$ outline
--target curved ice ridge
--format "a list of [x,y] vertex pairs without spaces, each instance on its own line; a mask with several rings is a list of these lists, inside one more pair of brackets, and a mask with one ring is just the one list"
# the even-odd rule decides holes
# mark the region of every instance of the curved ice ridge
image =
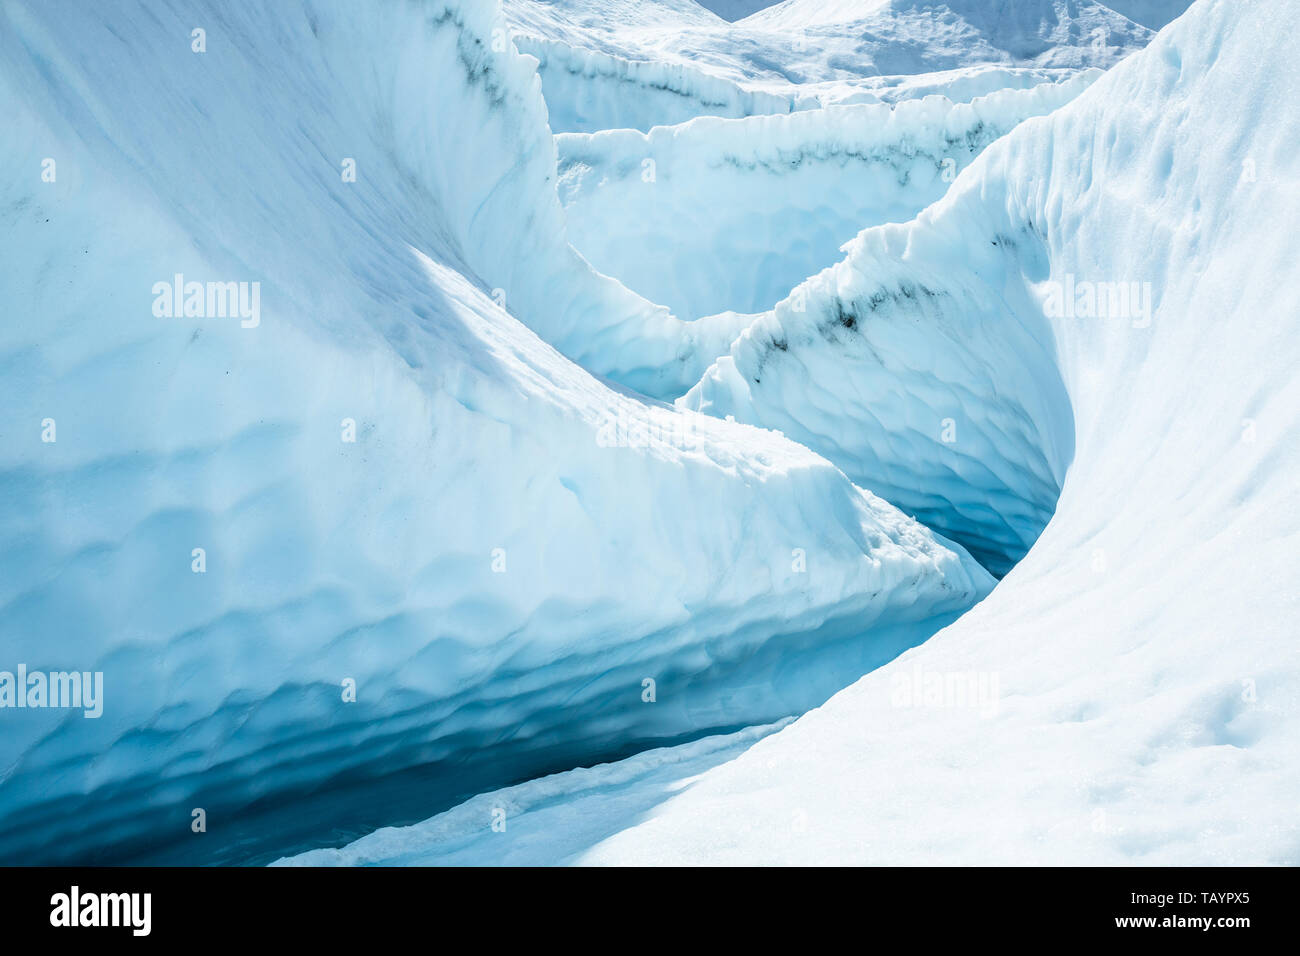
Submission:
[[537,57],[551,128],[556,132],[591,132],[605,129],[628,128],[645,131],[655,126],[676,124],[700,115],[738,117],[762,114],[783,114],[802,107],[791,97],[743,88],[735,83],[680,62],[638,61],[595,50],[575,48],[559,40],[516,34],[512,37],[519,51]]

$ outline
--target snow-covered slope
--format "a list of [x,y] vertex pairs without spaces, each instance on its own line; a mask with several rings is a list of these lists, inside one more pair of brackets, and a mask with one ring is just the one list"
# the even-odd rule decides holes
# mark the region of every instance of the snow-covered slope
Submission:
[[644,134],[627,129],[558,137],[560,195],[565,208],[569,238],[594,266],[686,320],[729,310],[748,314],[769,308],[805,278],[837,260],[839,247],[868,225],[909,219],[938,198],[979,151],[1029,116],[1045,114],[1074,98],[1099,74],[1090,71],[1028,90],[1006,90],[962,104],[935,96],[899,104],[839,106],[781,116],[729,120],[706,118]]
[[[0,8],[0,110],[7,119],[0,171],[5,267],[0,273],[1,533],[0,669],[103,671],[103,716],[53,709],[6,710],[0,757],[0,860],[249,859],[407,818],[419,807],[659,741],[772,720],[804,709],[947,622],[988,591],[991,581],[973,562],[809,452],[773,433],[684,413],[610,390],[545,344],[510,313],[556,328],[583,295],[607,310],[598,279],[564,243],[550,145],[531,61],[492,41],[502,22],[490,5],[429,2],[367,6],[309,0],[278,3],[7,4]],[[226,287],[243,294],[243,316],[222,317]],[[207,811],[207,833],[191,832],[193,809]],[[178,314],[167,316],[174,281],[183,285]],[[418,766],[426,777],[390,778]]]
[[[806,318],[778,309],[762,333],[788,333],[788,346],[769,366],[815,362],[822,390],[804,392],[791,372],[784,381],[790,406],[849,398],[868,376],[915,384],[918,375],[897,376],[890,362],[905,345],[929,342],[932,366],[949,370],[958,353],[992,390],[1021,379],[1009,357],[1033,357],[1042,375],[1059,379],[1067,415],[1041,438],[1073,436],[1074,453],[1055,516],[1027,556],[983,603],[946,630],[679,792],[653,794],[654,810],[637,804],[638,821],[613,837],[593,839],[600,827],[551,831],[551,859],[593,863],[733,863],[1300,864],[1295,796],[1300,790],[1300,660],[1293,633],[1300,602],[1295,556],[1300,527],[1300,381],[1300,283],[1291,240],[1300,217],[1300,113],[1279,108],[1262,115],[1241,105],[1277,106],[1300,98],[1300,38],[1275,26],[1300,16],[1300,4],[1202,0],[1151,45],[1053,116],[1029,122],[982,154],[941,202],[909,224],[871,229],[854,244],[846,263],[811,281]],[[1088,282],[1151,282],[1151,316],[1087,316]],[[486,819],[462,818],[458,860],[500,856]],[[829,335],[818,329],[836,303],[858,321]],[[573,793],[597,813],[602,786],[588,775]],[[924,308],[880,290],[926,289]],[[615,764],[606,789],[633,805]],[[551,789],[546,813],[560,819],[565,798]],[[953,397],[963,411],[973,407],[974,387]],[[1057,308],[1066,284],[1073,283],[1073,308]],[[880,354],[874,365],[862,358],[864,339]],[[906,339],[894,329],[926,329]]]

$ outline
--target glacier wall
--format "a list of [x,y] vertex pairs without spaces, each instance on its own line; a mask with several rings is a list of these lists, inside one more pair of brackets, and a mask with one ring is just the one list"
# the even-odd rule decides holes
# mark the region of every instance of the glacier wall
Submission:
[[964,258],[975,265],[969,272],[952,261],[921,264],[904,274],[893,263],[909,249],[910,231],[890,224],[855,239],[846,259],[805,282],[771,312],[757,318],[679,403],[683,407],[775,428],[827,456],[855,480],[963,545],[996,575],[1004,574],[1025,554],[1052,515],[1074,449],[1070,399],[1057,369],[1056,346],[1048,324],[1018,276],[1019,255],[1031,255],[1038,238],[1028,227],[1012,228],[961,248]]
[[1094,67],[1107,68],[1150,41],[1153,31],[1092,0],[1015,0],[1014,4],[931,0],[893,4],[852,2],[779,3],[732,24],[688,0],[503,0],[508,24],[526,45],[545,39],[534,51],[545,58],[554,53],[562,70],[543,69],[544,84],[556,131],[595,131],[596,127],[646,129],[696,115],[740,116],[746,107],[761,115],[775,111],[745,106],[752,102],[788,102],[796,110],[835,103],[893,101],[911,95],[914,86],[963,100],[997,91],[998,70],[1010,81],[1005,86],[1026,86],[1025,77]]
[[[234,5],[175,1],[143,4],[12,3],[0,8],[0,110],[8,119],[0,169],[6,267],[0,275],[0,398],[7,410],[0,447],[0,667],[103,672],[103,717],[45,708],[4,711],[0,753],[0,857],[8,862],[247,861],[408,818],[420,808],[648,742],[674,740],[799,712],[946,623],[987,593],[993,582],[969,557],[850,481],[824,459],[771,432],[679,411],[607,388],[521,325],[570,328],[632,295],[592,272],[564,241],[550,144],[531,60],[492,44],[500,15],[486,4],[296,2]],[[184,282],[258,284],[256,322],[220,314],[187,291],[180,314],[160,315],[158,296],[180,274]],[[589,328],[582,335],[610,354],[609,337]],[[194,809],[207,812],[207,833],[191,831]]]
[[824,36],[832,43],[852,36],[852,54],[870,64],[876,74],[913,74],[985,63],[1000,63],[1049,67],[1109,67],[1148,42],[1152,31],[1097,0],[867,0],[787,0],[749,16],[741,25],[756,31],[804,31],[815,44]]
[[835,106],[783,116],[731,120],[708,118],[643,134],[628,129],[557,136],[559,187],[571,242],[598,269],[687,320],[723,312],[755,313],[771,307],[804,279],[836,261],[841,246],[868,225],[909,219],[938,198],[981,150],[1026,118],[1055,110],[1088,87],[1101,71],[1084,71],[1061,82],[995,93],[962,104],[937,96],[886,105]]
[[625,128],[646,131],[656,126],[677,124],[698,116],[736,117],[787,113],[799,107],[792,97],[750,89],[682,63],[635,60],[600,51],[572,47],[558,40],[516,34],[513,41],[520,51],[536,57],[551,128],[557,133],[572,133]]

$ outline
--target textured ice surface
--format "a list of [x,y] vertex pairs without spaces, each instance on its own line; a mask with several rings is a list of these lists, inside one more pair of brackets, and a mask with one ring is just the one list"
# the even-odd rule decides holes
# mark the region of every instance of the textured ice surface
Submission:
[[[325,3],[6,4],[0,12],[0,110],[7,119],[0,184],[5,230],[0,358],[5,440],[0,443],[0,642],[7,667],[104,671],[103,718],[52,710],[5,710],[0,752],[0,857],[7,861],[251,858],[417,816],[409,803],[455,798],[654,743],[773,720],[806,709],[961,613],[992,584],[978,565],[805,449],[773,433],[681,412],[612,391],[528,332],[515,313],[554,333],[639,299],[592,272],[564,242],[553,157],[531,60],[491,45],[501,21],[491,5]],[[260,321],[154,315],[155,283],[260,282]],[[206,53],[190,51],[194,24],[206,24]],[[583,341],[612,354],[599,329],[585,327]],[[208,833],[190,832],[194,807],[207,810]],[[645,678],[657,680],[657,703],[643,703]],[[356,681],[356,703],[342,702],[343,680]],[[56,442],[42,442],[45,419],[57,422]],[[56,180],[42,181],[45,158],[56,160]]]
[[1059,84],[1046,83],[1029,90],[1007,90],[958,104],[936,95],[899,104],[838,106],[780,116],[732,120],[706,118],[644,134],[629,129],[558,136],[559,187],[572,243],[598,269],[687,320],[726,311],[753,313],[771,307],[803,279],[840,259],[839,247],[868,225],[907,220],[941,196],[956,176],[984,147],[1028,117],[1052,111],[1085,89],[1100,71],[1087,71]]
[[[1291,237],[1300,218],[1300,115],[1293,110],[1252,111],[1241,104],[1287,104],[1300,97],[1300,39],[1276,25],[1300,17],[1300,4],[1202,0],[1153,43],[1050,118],[1029,122],[983,153],[941,202],[909,224],[872,229],[813,291],[837,291],[847,305],[875,288],[927,287],[935,302],[915,318],[936,328],[935,361],[958,338],[1000,386],[1012,348],[1003,337],[1044,336],[1041,364],[1061,381],[1076,449],[1056,514],[1029,554],[984,602],[951,627],[677,793],[657,794],[636,824],[596,844],[556,831],[553,858],[590,863],[1299,864],[1295,794],[1300,791],[1300,667],[1293,634],[1300,594],[1295,557],[1299,523],[1299,284]],[[1041,306],[1069,274],[1079,281],[1150,281],[1156,307],[1149,326],[1079,315],[1046,319]],[[821,377],[850,379],[862,370],[847,334],[838,348],[810,330],[797,348],[792,325],[790,358],[826,360]],[[947,692],[949,678],[998,680],[992,708],[976,707]],[[861,312],[860,333],[900,322],[906,306],[890,297],[876,313]],[[479,826],[478,855],[500,855],[485,824]],[[579,798],[596,797],[585,780]]]
[[520,51],[536,57],[548,107],[550,127],[557,133],[588,132],[613,128],[648,130],[655,126],[676,124],[698,116],[742,117],[751,115],[787,113],[797,108],[797,101],[788,95],[748,89],[727,78],[716,76],[687,64],[638,60],[568,45],[562,41],[518,34],[514,40]]
[[589,132],[607,128],[647,129],[702,115],[736,116],[779,113],[837,103],[889,101],[933,91],[964,100],[1003,88],[994,74],[1034,76],[1004,84],[1022,87],[1046,80],[1045,72],[1109,66],[1149,41],[1152,31],[1091,0],[953,0],[949,2],[803,1],[777,4],[733,24],[686,0],[648,3],[641,0],[505,0],[505,13],[520,47],[542,59],[540,75],[556,132]]
[[[451,809],[415,831],[388,830],[314,862],[915,859],[1062,845],[1078,858],[1295,859],[1293,651],[1294,452],[1277,437],[1294,432],[1294,283],[1280,251],[1257,242],[1295,222],[1294,120],[1250,130],[1237,104],[1295,99],[1294,45],[1261,25],[1233,38],[1222,4],[1060,117],[1031,121],[967,170],[949,197],[913,223],[865,233],[842,262],[762,317],[723,313],[693,323],[595,270],[568,244],[551,128],[673,130],[608,135],[620,163],[651,147],[680,209],[709,195],[672,168],[796,149],[809,180],[788,193],[790,238],[815,250],[746,301],[766,308],[835,245],[813,201],[843,144],[872,144],[895,159],[944,130],[984,147],[979,97],[1032,107],[993,115],[1008,128],[1148,41],[1152,33],[1091,2],[783,4],[733,27],[689,0],[516,1],[376,3],[125,3],[10,3],[0,8],[0,243],[0,401],[0,668],[104,671],[104,714],[6,708],[0,752],[0,859],[8,862],[259,861]],[[770,721],[806,711],[958,617],[994,583],[969,555],[872,493],[883,491],[1002,570],[1024,551],[1050,513],[1076,445],[1059,518],[994,598],[908,663],[998,674],[1004,696],[993,719],[881,704],[899,669],[886,669],[769,740]],[[1131,271],[1155,285],[1159,310],[1145,337],[1043,318],[1044,283],[1065,274],[1118,280]],[[176,278],[259,285],[256,319],[155,314],[156,289]],[[903,183],[852,183],[857,225],[910,216],[931,199],[910,167]],[[605,383],[672,397],[705,376],[677,408]],[[1253,192],[1243,199],[1229,185],[1248,159]],[[814,449],[722,415],[786,429]],[[590,176],[565,158],[566,189]],[[950,811],[970,786],[970,818]],[[489,829],[501,803],[510,836]]]
[[994,573],[1002,574],[1023,556],[1051,516],[1073,449],[1070,403],[1057,366],[1052,333],[1029,289],[1019,282],[1020,255],[1039,257],[1030,266],[1046,267],[1039,236],[1020,225],[953,245],[949,259],[930,258],[900,270],[895,261],[921,248],[914,231],[888,225],[855,239],[848,259],[814,277],[750,326],[680,403],[684,407],[777,429],[829,457],[855,480],[963,544]]
[[[1023,556],[1052,515],[1073,447],[1069,400],[1058,370],[1057,339],[1044,315],[1044,283],[1052,266],[1047,240],[1052,210],[1033,209],[984,236],[953,244],[947,258],[923,254],[931,233],[900,226],[863,233],[844,262],[811,279],[746,330],[682,402],[683,406],[776,428],[826,455],[857,481],[966,546],[989,570],[1002,575]],[[1165,275],[1149,277],[1121,258],[1098,278],[1093,266],[1076,277],[1087,287],[1100,281],[1103,292],[1140,290],[1126,319],[1140,337],[1156,303],[1143,301],[1161,289]],[[982,186],[986,194],[1036,188],[1032,172]],[[1062,271],[1054,280],[1073,297],[1074,281]],[[1093,184],[1089,178],[1079,188],[1085,196]]]

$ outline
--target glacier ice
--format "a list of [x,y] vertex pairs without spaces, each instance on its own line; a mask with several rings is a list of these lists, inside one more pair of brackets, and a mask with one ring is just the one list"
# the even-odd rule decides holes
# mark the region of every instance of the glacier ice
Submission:
[[578,133],[620,128],[647,131],[654,127],[677,124],[698,116],[744,117],[754,115],[788,113],[801,105],[789,96],[744,87],[724,77],[715,76],[684,63],[666,64],[622,57],[602,51],[570,46],[559,40],[516,34],[513,39],[519,51],[536,57],[546,99],[550,126],[556,133]]
[[[0,395],[8,411],[0,457],[0,669],[103,673],[102,716],[38,707],[0,710],[0,859],[18,862],[258,862],[316,847],[289,863],[566,862],[1297,862],[1294,616],[1294,275],[1284,237],[1298,212],[1294,110],[1257,122],[1240,104],[1291,103],[1300,85],[1293,42],[1260,6],[1204,0],[1128,61],[1180,3],[1073,0],[787,0],[730,24],[689,0],[426,0],[363,7],[337,0],[56,3],[0,7],[0,215],[4,215]],[[1074,293],[1142,290],[1104,319]],[[883,177],[836,170],[845,150],[878,156]],[[652,157],[661,207],[635,191]]]
[[1084,90],[1101,71],[1082,71],[1059,83],[1045,83],[1026,90],[1003,90],[959,104],[939,95],[905,101],[892,108],[883,104],[841,105],[778,116],[731,119],[709,117],[644,133],[623,129],[557,136],[559,185],[570,242],[599,270],[686,320],[724,312],[755,313],[770,307],[808,276],[835,262],[840,247],[867,225],[908,220],[935,200],[982,149],[1028,117],[1051,112]]
[[1042,239],[1030,226],[1018,224],[991,235],[954,244],[947,259],[934,256],[902,272],[892,264],[901,256],[914,256],[929,236],[891,224],[857,237],[846,259],[805,282],[770,313],[757,318],[680,402],[683,407],[778,429],[837,463],[852,478],[960,543],[999,576],[1021,559],[1051,517],[1074,450],[1070,400],[1056,364],[1056,348],[1048,323],[1024,286],[1017,287],[1021,254],[1041,268],[1048,259],[1034,247]]
[[[590,269],[565,242],[549,133],[531,59],[492,45],[500,11],[483,3],[355,4],[309,1],[271,4],[7,4],[0,12],[0,107],[7,119],[0,199],[6,217],[0,346],[7,440],[0,444],[1,646],[12,664],[104,672],[103,717],[41,709],[7,711],[0,751],[0,858],[28,862],[251,860],[418,815],[414,810],[587,761],[799,713],[961,614],[993,584],[970,557],[850,481],[821,457],[776,434],[687,412],[606,387],[520,323],[612,353],[618,316],[642,336],[646,317],[667,315]],[[207,313],[202,294],[171,319],[153,313],[154,287],[179,275],[199,283],[258,283],[260,322]],[[190,45],[195,22],[208,24],[203,53]],[[205,809],[208,833],[191,832],[193,809]]]
[[962,100],[998,91],[1000,76],[1021,87],[1089,67],[1108,67],[1149,41],[1152,31],[1094,0],[949,0],[846,0],[840,3],[786,0],[731,24],[689,0],[503,0],[507,23],[521,50],[536,56],[554,131],[587,132],[617,128],[648,129],[706,115],[733,117],[784,113],[842,102],[881,102],[934,92]]
[[[1252,4],[1200,0],[1152,43],[1054,115],[1024,124],[977,159],[944,199],[910,223],[872,228],[855,241],[846,261],[808,291],[851,302],[877,289],[924,285],[939,295],[915,320],[935,325],[943,349],[961,339],[997,383],[1012,352],[993,333],[1043,336],[1042,367],[1060,381],[1074,451],[1055,514],[1031,550],[986,600],[952,626],[684,787],[645,790],[633,824],[611,807],[612,837],[589,819],[581,831],[551,833],[551,859],[593,864],[1296,864],[1300,673],[1292,626],[1300,607],[1295,555],[1300,518],[1296,488],[1298,275],[1289,238],[1300,215],[1300,114],[1281,107],[1300,96],[1300,40],[1276,25],[1300,15],[1300,3]],[[1042,306],[1073,277],[1074,286],[1135,278],[1154,287],[1152,315],[1046,316]],[[921,678],[996,674],[1000,691],[995,712],[986,715],[939,696],[932,702],[901,694]],[[460,861],[500,854],[485,828],[447,814],[421,828],[456,843]],[[823,382],[850,381],[862,362],[846,336],[839,347],[803,329]],[[588,777],[570,784],[574,806],[600,807],[601,785]],[[860,323],[897,324],[908,307],[891,296]],[[380,856],[423,844],[413,832],[388,834]],[[553,777],[545,813],[561,819],[567,802]],[[635,769],[606,767],[611,792]],[[1264,117],[1240,104],[1277,105]],[[778,309],[766,328],[792,318]]]

